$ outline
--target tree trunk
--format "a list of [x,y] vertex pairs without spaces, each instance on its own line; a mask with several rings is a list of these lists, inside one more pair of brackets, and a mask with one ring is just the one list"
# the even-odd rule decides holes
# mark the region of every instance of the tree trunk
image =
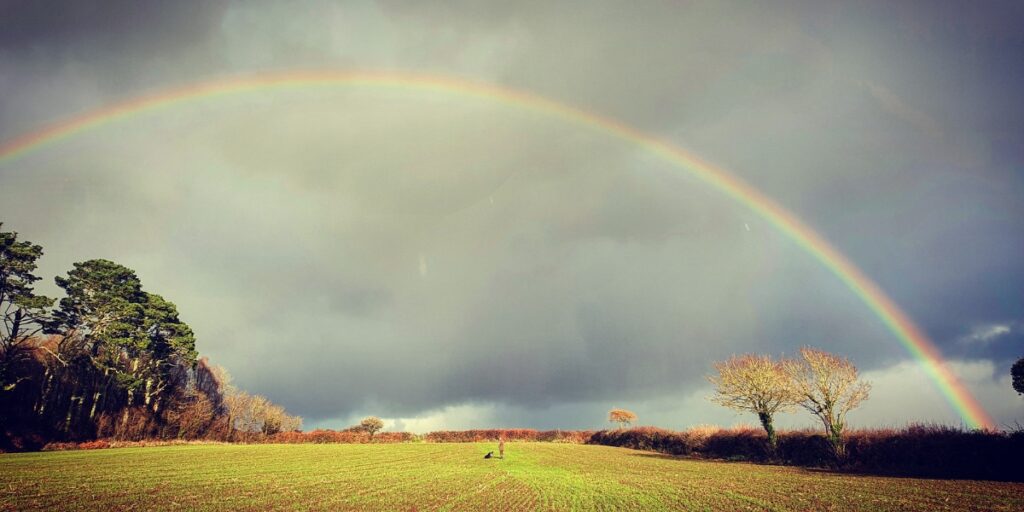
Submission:
[[36,408],[36,413],[41,416],[44,412],[49,391],[52,386],[53,375],[49,369],[46,369],[44,373],[44,383],[38,401]]
[[96,391],[94,394],[89,416],[89,419],[92,420],[94,419],[98,404],[100,399],[102,395],[102,391]]
[[144,397],[144,405],[149,406],[151,401],[151,397],[152,379],[148,377],[145,382]]
[[64,428],[65,432],[70,433],[70,429],[73,417],[73,414],[76,397],[72,395],[68,403],[68,407],[67,412],[65,418],[65,423]]
[[832,445],[834,453],[837,458],[840,462],[845,458],[845,443],[843,442],[842,429],[843,431],[842,425],[832,424],[829,431],[829,440]]
[[771,414],[766,412],[759,412],[758,415],[761,423],[767,434],[770,453],[774,455],[777,445],[777,438],[773,423],[773,419]]
[[80,422],[83,416],[84,403],[85,397],[86,399],[86,395],[83,391],[83,394],[78,397],[78,406],[76,414],[76,417]]

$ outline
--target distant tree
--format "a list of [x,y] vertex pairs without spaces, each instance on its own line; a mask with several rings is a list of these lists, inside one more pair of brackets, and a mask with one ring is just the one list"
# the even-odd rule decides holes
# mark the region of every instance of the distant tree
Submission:
[[229,436],[256,434],[272,435],[281,432],[299,430],[302,425],[302,417],[288,415],[282,407],[275,404],[263,396],[250,394],[231,384],[232,377],[227,370],[219,366],[215,366],[210,369],[220,394],[227,418],[227,423],[230,429]]
[[767,434],[770,449],[774,451],[777,444],[777,438],[773,423],[775,413],[792,410],[797,404],[798,398],[787,384],[787,375],[782,363],[773,360],[769,355],[749,355],[734,356],[724,362],[714,363],[717,374],[707,378],[715,388],[715,395],[711,397],[712,401],[726,407],[739,411],[747,411],[757,414],[761,424]]
[[1024,395],[1024,356],[1015,362],[1011,369],[1012,383],[1014,389],[1020,394]]
[[302,421],[301,417],[293,416],[288,415],[282,407],[268,401],[262,411],[264,419],[263,428],[263,434],[272,435],[281,432],[297,431],[301,429]]
[[294,416],[286,413],[283,408],[279,407],[280,413],[278,420],[279,431],[284,432],[301,431],[304,419],[300,416]]
[[364,431],[369,433],[371,439],[377,431],[381,430],[384,426],[383,422],[380,418],[373,416],[364,418],[359,425],[360,429]]
[[17,232],[4,232],[0,222],[0,314],[2,321],[0,328],[0,396],[11,391],[21,382],[30,377],[19,372],[17,367],[31,357],[33,339],[42,332],[48,309],[54,303],[52,299],[34,293],[33,284],[41,279],[34,274],[37,267],[36,260],[43,255],[42,247],[27,241],[17,241]]
[[627,427],[631,425],[632,423],[637,421],[637,415],[629,410],[615,408],[609,411],[609,420],[610,422],[619,424],[619,428]]
[[844,431],[847,413],[858,406],[868,398],[871,386],[868,382],[859,379],[857,369],[848,359],[809,347],[805,347],[800,350],[801,360],[785,360],[783,364],[787,377],[786,384],[801,406],[813,414],[822,422],[826,434],[834,449],[837,456],[842,457],[845,453],[842,436]]
[[218,365],[212,368],[212,372],[215,376],[226,416],[228,426],[230,430],[229,435],[237,432],[246,433],[252,433],[261,431],[263,426],[259,420],[257,411],[261,397],[252,395],[237,387],[232,384],[232,375],[223,367]]

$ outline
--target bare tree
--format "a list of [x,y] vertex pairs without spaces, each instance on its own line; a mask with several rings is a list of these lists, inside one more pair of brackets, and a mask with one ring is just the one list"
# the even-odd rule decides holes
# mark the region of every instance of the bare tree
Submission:
[[749,354],[740,356],[734,356],[726,361],[714,364],[717,374],[707,378],[715,388],[715,395],[711,397],[712,401],[726,407],[740,411],[748,411],[757,414],[762,426],[767,433],[770,450],[775,451],[777,438],[773,423],[774,415],[778,412],[788,412],[797,406],[798,398],[787,384],[787,375],[782,363],[773,360],[770,356]]
[[266,401],[262,406],[259,412],[262,417],[262,430],[264,434],[270,435],[282,432],[301,430],[302,421],[301,417],[293,416],[287,414],[284,408],[271,402]]
[[837,456],[842,457],[845,453],[842,437],[846,422],[846,415],[868,398],[871,387],[870,383],[859,379],[857,369],[848,359],[820,350],[804,346],[800,351],[801,359],[784,361],[783,366],[788,378],[786,382],[790,392],[798,397],[799,405],[811,412],[822,422],[827,436],[833,447]]
[[615,408],[609,411],[609,420],[610,422],[619,424],[619,428],[627,427],[637,420],[637,415],[629,410]]
[[383,421],[379,418],[374,416],[364,418],[359,425],[360,429],[369,433],[371,440],[375,433],[380,430],[384,427]]
[[282,408],[282,414],[279,421],[280,431],[282,432],[301,431],[304,419],[300,416],[287,415]]
[[284,408],[272,402],[264,396],[250,394],[233,385],[231,375],[222,366],[211,366],[204,359],[199,362],[205,370],[203,377],[196,387],[209,388],[222,405],[229,431],[228,436],[239,434],[244,438],[252,434],[272,435],[279,432],[299,430],[302,425],[302,417],[288,415]]

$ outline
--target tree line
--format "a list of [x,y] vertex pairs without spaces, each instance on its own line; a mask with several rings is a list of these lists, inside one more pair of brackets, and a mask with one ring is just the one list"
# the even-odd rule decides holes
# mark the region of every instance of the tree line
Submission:
[[[846,358],[809,347],[800,349],[800,358],[775,360],[767,355],[745,354],[714,364],[717,374],[707,377],[714,388],[713,402],[735,410],[755,413],[767,435],[769,450],[774,451],[777,446],[777,435],[774,425],[774,415],[779,412],[789,412],[800,407],[813,414],[822,424],[826,436],[836,455],[843,456],[843,438],[848,413],[868,398],[871,387],[870,383],[859,379],[857,368]],[[615,408],[609,411],[609,422],[618,424],[618,428],[628,427],[637,420],[637,414],[625,409]]]
[[[768,355],[749,354],[738,356],[714,364],[718,374],[707,377],[716,392],[711,400],[728,408],[756,413],[767,435],[770,449],[777,447],[773,419],[775,414],[801,408],[812,414],[824,428],[825,435],[837,456],[842,457],[844,453],[843,435],[846,428],[846,415],[868,398],[871,384],[859,378],[857,369],[847,358],[809,347],[802,347],[799,358],[774,360]],[[1024,357],[1014,363],[1011,368],[1012,386],[1019,394],[1024,395]]]
[[225,439],[299,429],[302,421],[263,397],[251,395],[231,385],[229,373],[197,355],[194,331],[180,319],[176,306],[162,296],[145,290],[135,271],[110,260],[96,259],[75,263],[70,271],[54,280],[65,296],[58,300],[36,293],[33,285],[42,279],[35,274],[43,247],[18,238],[17,232],[3,231],[0,223],[0,424],[3,448],[26,448],[54,440],[88,440],[106,436],[121,439],[166,438],[204,438]]

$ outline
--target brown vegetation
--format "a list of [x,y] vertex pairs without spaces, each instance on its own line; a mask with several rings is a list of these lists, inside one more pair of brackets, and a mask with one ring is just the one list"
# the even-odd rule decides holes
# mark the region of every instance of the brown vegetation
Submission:
[[227,440],[256,433],[264,435],[301,428],[301,419],[289,415],[263,397],[250,395],[230,385],[227,373],[198,358],[192,329],[180,319],[176,306],[159,295],[145,291],[135,272],[112,261],[97,259],[74,263],[72,270],[54,280],[66,295],[58,301],[35,293],[34,283],[42,279],[34,274],[43,248],[19,239],[17,233],[0,231],[0,440],[0,451],[36,449],[48,442],[90,441],[100,438],[121,440],[206,438]]
[[609,411],[609,422],[620,424],[620,428],[630,426],[632,423],[637,421],[637,415],[631,411],[617,408]]
[[429,442],[473,442],[496,441],[503,437],[507,441],[561,442],[566,443],[587,443],[593,431],[578,431],[558,430],[540,431],[532,429],[478,429],[476,430],[452,431],[435,431],[424,435],[423,440]]
[[812,430],[779,431],[777,450],[771,451],[765,431],[749,427],[725,428],[703,427],[682,431],[674,431],[651,427],[642,427],[625,430],[600,431],[593,434],[589,443],[655,451],[672,455],[759,462],[768,462],[809,467],[825,467],[853,471],[899,475],[1024,481],[1024,468],[1018,462],[1024,458],[1024,434],[989,431],[967,431],[951,427],[930,425],[915,425],[900,429],[866,429],[849,431],[843,438],[845,457],[837,458],[831,441],[820,433]]

